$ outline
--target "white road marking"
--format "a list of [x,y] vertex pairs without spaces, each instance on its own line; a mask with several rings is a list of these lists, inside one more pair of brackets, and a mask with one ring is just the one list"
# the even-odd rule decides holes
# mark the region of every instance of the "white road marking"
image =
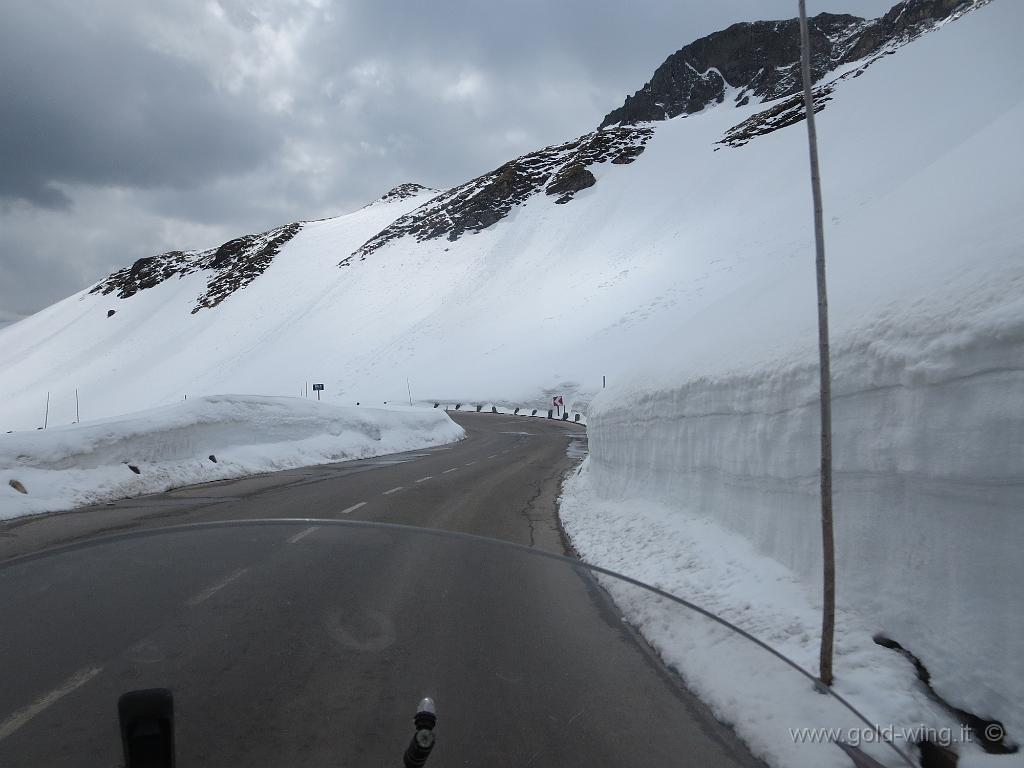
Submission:
[[458,467],[454,468],[448,469],[442,472],[442,474],[447,474],[452,472],[457,471]]
[[89,667],[78,672],[66,681],[59,687],[41,697],[31,704],[13,714],[0,724],[0,740],[5,739],[17,731],[29,721],[62,698],[88,682],[102,672],[102,667]]
[[384,494],[381,495],[390,495],[399,491],[403,489],[403,486],[399,486],[388,490],[382,493]]
[[465,466],[471,466],[475,464],[476,462],[477,461],[472,461],[467,463],[466,462]]
[[419,479],[414,482],[417,483],[421,483],[426,481],[430,479],[434,476],[426,476],[424,477]]
[[311,526],[297,533],[288,539],[288,544],[294,544],[301,540],[315,531],[318,530],[319,526]]
[[194,596],[186,600],[186,605],[193,607],[202,603],[211,597],[219,591],[239,578],[247,572],[249,568],[240,568],[213,585]]
[[495,454],[487,457],[487,459],[493,459],[497,457],[497,454]]
[[368,502],[362,501],[347,508],[341,511],[340,514],[348,514],[366,505]]

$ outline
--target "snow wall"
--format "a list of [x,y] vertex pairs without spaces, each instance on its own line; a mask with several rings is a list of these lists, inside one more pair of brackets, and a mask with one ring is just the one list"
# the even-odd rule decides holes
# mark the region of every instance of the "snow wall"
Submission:
[[[1020,6],[998,1],[908,46],[861,78],[880,76],[864,103],[856,87],[849,87],[818,117],[823,148],[832,334],[837,600],[919,657],[930,671],[935,691],[960,708],[1005,722],[1010,736],[1020,740],[1024,726],[1024,667],[1020,652],[1024,628],[1024,265],[1024,159],[1016,133],[1024,122],[1020,85],[988,90],[1020,65],[1005,26],[1021,18]],[[812,245],[806,239],[799,263],[780,264],[770,278],[738,283],[662,341],[660,359],[595,398],[589,414],[590,455],[586,480],[595,498],[627,505],[644,500],[706,518],[749,539],[757,550],[791,569],[813,594],[820,594],[819,420],[815,283]],[[860,174],[875,176],[874,191],[852,205],[839,192]],[[930,157],[912,165],[901,161],[926,143]],[[965,99],[962,104],[933,97],[942,88]],[[804,181],[807,227],[811,216],[810,184]],[[784,140],[807,142],[802,126]]]

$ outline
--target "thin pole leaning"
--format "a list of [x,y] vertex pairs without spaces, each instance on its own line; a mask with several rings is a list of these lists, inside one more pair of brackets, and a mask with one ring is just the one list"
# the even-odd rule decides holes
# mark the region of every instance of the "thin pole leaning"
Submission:
[[801,44],[801,57],[814,213],[818,307],[821,448],[820,471],[821,517],[823,553],[823,609],[819,669],[819,677],[825,685],[831,686],[833,679],[833,657],[835,606],[835,568],[832,492],[831,399],[831,380],[823,212],[810,63],[810,42],[805,0],[799,0]]

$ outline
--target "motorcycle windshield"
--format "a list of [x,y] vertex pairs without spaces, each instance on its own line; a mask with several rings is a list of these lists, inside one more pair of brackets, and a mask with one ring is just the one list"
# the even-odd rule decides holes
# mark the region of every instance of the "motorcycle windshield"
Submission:
[[850,766],[855,763],[833,742],[860,733],[861,748],[885,766],[911,764],[898,750],[866,734],[869,726],[834,694],[816,689],[813,678],[757,642],[675,597],[568,558],[491,540],[433,530],[346,521],[292,520],[203,524],[123,534],[17,559],[0,568],[0,766],[115,766],[124,764],[116,701],[126,691],[166,687],[174,696],[174,740],[178,766],[401,766],[418,700],[429,695],[437,704],[436,744],[427,766]]

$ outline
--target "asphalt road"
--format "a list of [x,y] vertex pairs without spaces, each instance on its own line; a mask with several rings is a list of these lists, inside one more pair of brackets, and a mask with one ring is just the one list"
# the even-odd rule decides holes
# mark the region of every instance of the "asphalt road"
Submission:
[[[573,424],[487,414],[459,414],[468,439],[444,448],[203,485],[103,506],[0,525],[0,767],[121,765],[115,703],[123,691],[160,686],[175,691],[178,766],[397,766],[412,732],[411,715],[420,696],[432,695],[438,703],[438,744],[428,766],[728,766],[757,764],[630,629],[601,588],[583,570],[518,549],[396,528],[305,522],[303,518],[384,522],[484,535],[559,554],[566,552],[554,509],[560,481],[585,442],[585,432]],[[299,518],[295,523],[232,524],[255,518]],[[158,532],[159,528],[192,523],[211,525]],[[103,544],[84,543],[98,535],[114,535]]]

